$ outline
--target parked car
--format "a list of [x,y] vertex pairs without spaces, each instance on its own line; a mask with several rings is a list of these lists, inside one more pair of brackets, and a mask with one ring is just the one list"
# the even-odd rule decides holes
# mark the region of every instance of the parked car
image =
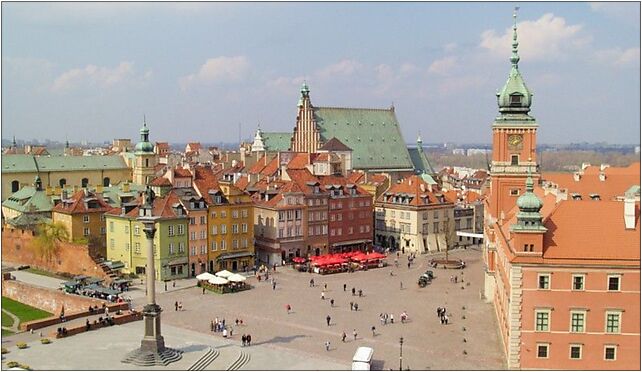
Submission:
[[370,370],[372,357],[375,350],[369,347],[359,347],[356,351],[353,357],[352,368],[353,371],[365,370],[368,371]]

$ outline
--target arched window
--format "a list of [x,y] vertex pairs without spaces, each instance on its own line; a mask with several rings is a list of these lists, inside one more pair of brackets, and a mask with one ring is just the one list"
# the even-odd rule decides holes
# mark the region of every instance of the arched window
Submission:
[[145,159],[145,167],[149,167],[149,159]]
[[81,187],[86,188],[89,182],[90,181],[86,178],[83,178],[81,181]]
[[103,186],[105,187],[109,187],[111,183],[109,177],[105,177],[103,180]]
[[64,187],[66,184],[66,180],[65,178],[61,178],[59,181],[59,183],[60,187]]
[[19,181],[15,180],[14,179],[11,183],[11,188],[13,194],[19,190]]

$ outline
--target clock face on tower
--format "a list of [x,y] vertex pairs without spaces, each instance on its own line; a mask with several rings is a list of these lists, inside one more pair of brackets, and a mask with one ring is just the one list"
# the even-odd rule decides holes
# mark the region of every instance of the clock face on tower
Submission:
[[522,147],[523,139],[522,135],[518,134],[513,134],[508,137],[508,145],[510,149],[521,149]]

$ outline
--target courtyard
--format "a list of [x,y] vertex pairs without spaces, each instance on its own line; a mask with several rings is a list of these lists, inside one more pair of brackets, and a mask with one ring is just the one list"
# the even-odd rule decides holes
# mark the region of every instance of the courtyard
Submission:
[[[254,286],[253,290],[223,295],[207,292],[203,295],[200,288],[191,287],[176,291],[159,293],[158,302],[164,310],[162,322],[176,327],[209,334],[216,338],[222,338],[221,334],[210,332],[210,322],[217,317],[233,327],[233,338],[239,345],[242,333],[252,335],[253,345],[264,345],[271,348],[297,350],[332,359],[349,367],[352,356],[358,346],[369,346],[375,349],[373,369],[399,369],[400,341],[403,336],[403,369],[502,369],[504,364],[493,308],[479,297],[483,283],[483,271],[479,249],[453,251],[450,258],[462,258],[468,266],[463,270],[431,269],[427,263],[434,255],[418,256],[413,265],[408,269],[406,256],[400,256],[398,268],[393,265],[394,253],[388,257],[389,266],[365,271],[327,275],[300,273],[289,267],[278,267],[276,274],[270,273],[277,283],[275,290],[268,280],[259,282],[255,277],[248,278],[248,283]],[[428,269],[433,270],[436,277],[426,288],[418,288],[417,281],[419,275]],[[442,326],[435,312],[438,306],[445,306],[450,319],[449,324]],[[382,325],[379,320],[379,313],[394,313],[395,324]],[[409,321],[403,324],[399,321],[402,311],[408,312]],[[363,290],[363,297],[353,296],[351,292],[352,287]],[[177,300],[183,304],[183,311],[175,311],[174,305]],[[350,311],[350,301],[358,303],[358,311]],[[320,299],[324,282],[329,287],[325,292],[325,300]],[[450,281],[451,275],[458,275],[459,282],[455,284]],[[237,318],[243,320],[243,326],[233,326]],[[330,350],[326,352],[324,344],[327,340],[331,343]],[[345,343],[341,337],[344,330],[348,336]],[[309,280],[314,278],[316,286],[310,287]],[[359,334],[355,342],[353,336],[353,329]],[[331,317],[330,325],[325,324],[327,315]],[[286,304],[291,305],[292,311],[288,314]],[[371,330],[372,325],[376,327],[375,337]],[[334,298],[334,308],[329,302]],[[347,291],[342,290],[345,282]]]

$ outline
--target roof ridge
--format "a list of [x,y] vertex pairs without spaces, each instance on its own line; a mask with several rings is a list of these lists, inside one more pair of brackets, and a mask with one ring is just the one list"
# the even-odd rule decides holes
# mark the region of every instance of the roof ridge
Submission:
[[344,107],[324,106],[315,106],[314,109],[333,109],[354,110],[359,110],[380,111],[393,112],[395,111],[391,108],[373,108],[353,107]]

